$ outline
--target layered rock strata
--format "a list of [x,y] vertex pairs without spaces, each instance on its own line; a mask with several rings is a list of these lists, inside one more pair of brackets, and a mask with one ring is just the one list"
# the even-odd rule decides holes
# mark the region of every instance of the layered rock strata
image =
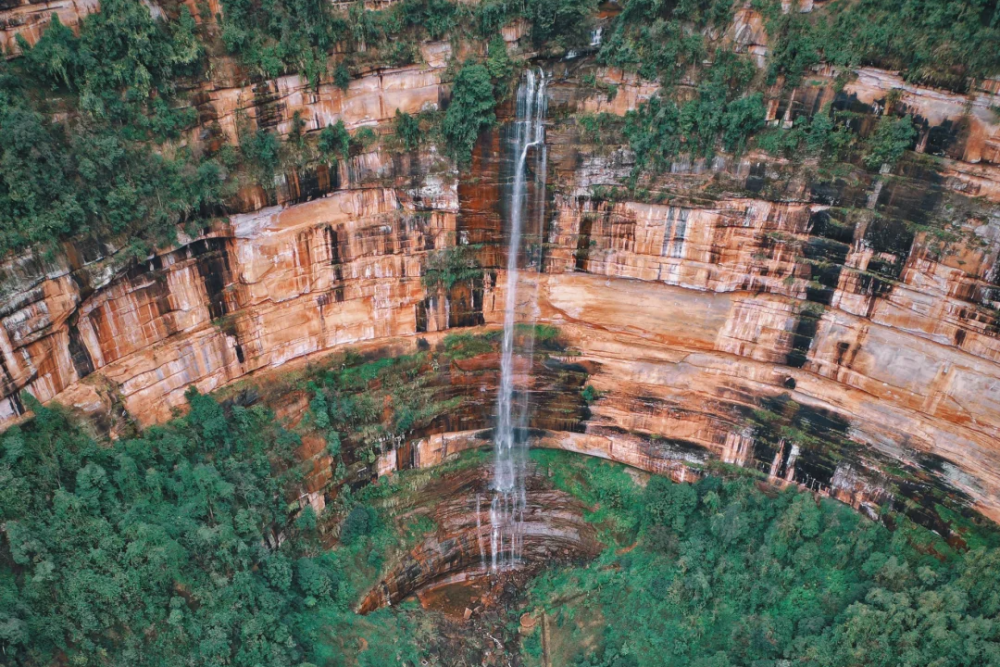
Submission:
[[[654,94],[656,87],[583,59],[542,64],[552,70],[548,212],[543,229],[534,230],[544,272],[537,279],[540,321],[558,325],[600,396],[585,415],[542,426],[545,443],[606,455],[643,468],[684,476],[711,457],[759,468],[775,478],[808,486],[860,506],[933,489],[931,505],[944,500],[1000,518],[1000,324],[999,126],[987,87],[962,96],[911,86],[886,72],[862,69],[841,91],[822,68],[800,89],[769,92],[768,119],[777,127],[811,115],[827,105],[859,113],[857,131],[867,133],[887,104],[901,105],[922,124],[916,152],[884,175],[756,154],[676,161],[670,170],[630,196],[620,187],[634,165],[628,149],[588,141],[576,120],[579,113],[623,114]],[[241,192],[227,221],[133,266],[117,266],[113,248],[71,247],[55,258],[21,257],[4,263],[0,327],[1,420],[9,425],[25,413],[19,392],[80,407],[113,427],[125,411],[145,426],[169,418],[189,385],[209,392],[251,375],[351,345],[418,338],[460,327],[499,323],[503,298],[501,202],[504,157],[498,130],[482,136],[471,169],[460,174],[432,148],[405,154],[374,149],[342,163],[282,175],[273,189]],[[423,44],[422,64],[361,76],[345,92],[326,84],[311,92],[295,76],[246,87],[217,82],[196,94],[202,124],[190,142],[230,139],[238,110],[255,125],[286,133],[296,111],[312,131],[339,118],[350,127],[386,127],[397,108],[413,113],[448,103],[447,44]],[[477,243],[482,276],[442,292],[422,280],[429,253]],[[475,432],[488,425],[493,403],[481,399],[477,427],[415,436],[401,465],[429,464],[450,440],[482,444]],[[618,86],[615,98],[583,81],[597,81]],[[751,17],[745,45],[757,44]]]
[[[383,606],[396,604],[415,592],[423,590],[442,580],[471,579],[488,575],[492,556],[490,536],[488,470],[477,468],[448,476],[420,495],[439,499],[429,511],[419,500],[413,512],[424,511],[436,524],[435,529],[413,549],[406,554],[366,596],[359,605],[360,613],[368,613]],[[532,470],[527,477],[527,499],[522,527],[523,548],[520,567],[532,570],[554,563],[592,558],[601,552],[595,528],[582,518],[587,508],[566,493],[548,488],[543,476]]]

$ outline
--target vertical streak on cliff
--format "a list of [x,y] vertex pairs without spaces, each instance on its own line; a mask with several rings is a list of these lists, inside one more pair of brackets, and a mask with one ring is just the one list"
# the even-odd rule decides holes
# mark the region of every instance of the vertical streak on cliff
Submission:
[[[490,510],[491,534],[491,570],[513,565],[518,561],[521,554],[523,518],[526,501],[524,482],[525,453],[524,448],[528,414],[528,399],[525,390],[515,396],[514,365],[514,343],[519,306],[526,307],[524,318],[530,326],[534,323],[537,297],[536,284],[519,296],[519,261],[529,198],[527,173],[529,152],[535,147],[533,162],[534,225],[538,230],[528,230],[540,238],[543,219],[547,157],[544,141],[544,119],[547,106],[546,95],[547,78],[543,72],[528,71],[517,92],[517,115],[509,141],[514,166],[512,182],[510,186],[509,235],[501,364],[501,379],[498,394],[498,411],[495,441],[494,493]],[[534,326],[525,327],[523,354],[529,358],[533,353]],[[529,251],[526,255],[525,269],[531,266],[533,253]],[[519,299],[526,299],[528,303],[519,303]]]

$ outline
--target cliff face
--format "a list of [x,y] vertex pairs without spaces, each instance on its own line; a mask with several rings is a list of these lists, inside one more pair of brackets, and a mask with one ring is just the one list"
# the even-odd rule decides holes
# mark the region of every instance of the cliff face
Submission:
[[[770,94],[767,120],[780,127],[827,105],[856,112],[864,133],[887,103],[903,106],[923,127],[917,150],[888,174],[832,170],[815,161],[793,162],[759,154],[678,162],[654,184],[657,196],[630,198],[616,191],[633,166],[628,150],[587,140],[573,114],[588,112],[623,114],[651,96],[657,87],[581,59],[543,64],[552,71],[548,211],[538,237],[544,272],[537,276],[540,321],[559,326],[601,396],[585,415],[537,420],[540,444],[596,454],[681,478],[709,457],[764,470],[776,478],[808,486],[861,507],[899,495],[948,498],[1000,520],[1000,349],[997,302],[1000,286],[1000,130],[988,84],[965,96],[911,86],[886,71],[862,70],[839,91],[832,72],[817,71],[800,89]],[[3,264],[0,337],[3,385],[0,421],[9,425],[24,412],[19,391],[82,408],[113,430],[125,411],[144,426],[168,419],[190,385],[208,392],[260,371],[364,342],[414,341],[453,328],[498,323],[503,315],[502,145],[499,129],[480,138],[472,168],[460,174],[432,149],[402,154],[376,149],[327,168],[282,175],[274,193],[243,191],[226,222],[134,266],[116,268],[112,248],[67,247],[57,258],[21,257]],[[311,131],[341,117],[349,128],[386,125],[398,108],[411,113],[447,104],[447,44],[423,44],[423,65],[369,74],[353,81],[346,92],[328,85],[314,92],[293,76],[244,88],[215,84],[194,94],[202,125],[190,140],[231,132],[238,109],[257,125],[286,133],[297,110]],[[453,451],[482,443],[493,402],[480,399],[473,426],[413,439],[408,458],[392,456],[381,468],[434,464]],[[448,293],[424,287],[427,254],[458,243],[481,244],[482,279],[455,285]],[[765,48],[758,16],[739,14],[733,38],[752,54]],[[570,388],[554,386],[539,396],[552,402]],[[463,392],[487,392],[488,382],[470,382]],[[3,11],[9,23],[33,4]],[[585,80],[618,87],[614,98]]]

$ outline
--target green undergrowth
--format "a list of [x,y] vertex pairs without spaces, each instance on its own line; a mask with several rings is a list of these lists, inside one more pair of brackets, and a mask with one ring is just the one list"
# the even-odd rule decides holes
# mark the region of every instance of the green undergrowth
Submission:
[[[406,0],[378,10],[366,10],[361,2],[339,5],[271,0],[223,0],[219,16],[209,17],[207,4],[197,6],[203,22],[196,22],[187,6],[169,5],[154,14],[141,0],[109,0],[72,30],[54,19],[33,47],[19,39],[22,57],[0,62],[0,161],[4,165],[0,182],[0,255],[29,248],[53,251],[61,240],[84,242],[89,254],[113,254],[122,265],[176,242],[178,228],[193,236],[225,214],[227,205],[245,188],[257,185],[273,196],[282,171],[335,167],[338,160],[372,148],[379,138],[367,127],[348,137],[342,123],[312,133],[301,116],[293,115],[287,137],[255,124],[244,111],[236,115],[236,136],[228,136],[217,122],[205,121],[196,143],[187,139],[199,122],[195,101],[189,91],[212,78],[217,57],[224,51],[236,55],[263,102],[269,94],[269,80],[283,74],[300,73],[312,88],[329,81],[346,90],[354,76],[372,69],[417,63],[423,40],[451,38],[485,43],[502,26],[541,2],[515,6],[501,1],[472,6],[447,0]],[[397,118],[386,148],[411,150],[440,137],[455,160],[466,162],[478,132],[494,123],[493,109],[509,88],[516,71],[510,58],[495,52],[486,64],[474,59],[459,70],[452,92],[454,112]],[[218,19],[221,35],[207,28]]]
[[996,42],[1000,37],[1000,6],[989,0],[909,0],[893,3],[870,0],[825,3],[809,13],[783,12],[779,0],[755,0],[754,6],[763,12],[769,40],[778,46],[770,56],[768,72],[772,80],[781,74],[789,85],[796,85],[812,65],[823,62],[843,67],[873,66],[900,71],[906,81],[964,91],[970,78],[980,78],[995,74],[1000,66],[1000,53],[995,49],[983,49],[982,44]]
[[[307,386],[312,396],[309,406],[311,425],[326,435],[328,454],[343,461],[342,439],[350,444],[351,458],[367,464],[373,464],[377,455],[390,449],[398,440],[406,438],[415,429],[424,427],[439,416],[456,407],[462,400],[458,397],[447,397],[434,382],[434,357],[430,351],[419,351],[413,354],[365,360],[348,355],[339,368],[326,368],[308,380]],[[338,477],[344,469],[338,467]]]
[[[350,351],[324,364],[297,375],[289,385],[307,391],[310,397],[308,415],[300,426],[301,432],[320,432],[327,441],[327,452],[336,461],[335,482],[345,482],[352,465],[372,466],[378,457],[433,425],[439,418],[459,409],[466,397],[453,390],[446,374],[452,361],[460,361],[497,351],[502,337],[501,329],[451,332],[433,349],[420,349],[413,353],[393,356],[361,355]],[[538,355],[561,348],[558,329],[548,325],[517,325],[515,345],[519,346],[531,339]]]
[[457,333],[447,335],[443,341],[445,357],[454,360],[463,360],[490,353],[497,349],[497,345],[502,338],[503,332],[498,329],[483,334]]
[[[320,517],[309,507],[298,513],[295,499],[303,473],[293,453],[300,440],[262,406],[223,405],[190,389],[190,413],[132,438],[109,441],[97,438],[65,409],[30,404],[35,418],[2,434],[0,442],[0,643],[5,665],[152,665],[224,664],[235,665],[358,665],[417,664],[421,657],[413,645],[414,624],[405,613],[378,612],[362,619],[352,611],[360,596],[370,587],[393,554],[410,546],[434,525],[425,519],[396,524],[382,506],[403,486],[384,484],[341,496]],[[331,529],[339,525],[339,539],[330,544]]]
[[634,514],[631,509],[638,502],[641,491],[633,474],[645,481],[648,475],[631,470],[624,466],[607,462],[597,458],[569,454],[557,450],[531,449],[530,459],[542,475],[546,476],[555,488],[570,494],[584,503],[589,508],[584,517],[600,528],[602,540],[609,544],[626,543],[637,528]]
[[[912,118],[893,106],[898,93],[888,95],[885,113],[870,134],[859,135],[859,114],[826,106],[786,127],[764,126],[765,98],[780,75],[787,87],[797,87],[812,66],[825,62],[850,68],[868,64],[903,70],[906,79],[963,89],[969,79],[999,70],[1000,62],[992,52],[985,54],[977,45],[1000,35],[1000,10],[984,0],[905,2],[897,12],[876,1],[828,3],[809,13],[783,12],[777,0],[759,0],[753,6],[763,13],[771,43],[765,71],[758,70],[749,55],[732,52],[719,37],[731,26],[733,4],[725,0],[674,3],[657,0],[630,0],[612,21],[597,57],[599,63],[624,69],[661,85],[657,95],[620,119],[608,114],[582,114],[579,118],[582,140],[602,147],[627,142],[636,157],[630,185],[634,187],[639,176],[653,176],[669,170],[673,161],[682,156],[711,159],[719,151],[737,155],[752,147],[789,159],[820,158],[825,162],[849,161],[874,171],[896,164],[905,150],[913,148],[917,133]],[[847,69],[834,84],[840,88],[850,74]]]
[[481,245],[454,245],[430,253],[426,261],[422,282],[428,291],[442,290],[446,293],[457,283],[470,283],[475,280],[482,278],[483,269],[478,257],[478,252],[483,249]]
[[[710,475],[693,484],[678,484],[657,476],[641,487],[623,467],[556,452],[532,452],[532,460],[547,469],[554,484],[595,508],[587,518],[615,528],[603,534],[613,539],[599,559],[585,566],[547,570],[532,583],[529,605],[547,616],[549,658],[563,664],[612,666],[669,665],[700,667],[786,667],[793,665],[832,667],[917,665],[956,666],[1000,665],[1000,550],[989,536],[962,553],[951,551],[938,535],[903,520],[893,532],[840,504],[792,489],[784,491],[763,486],[751,476],[724,479]],[[528,664],[541,664],[540,638],[525,639],[523,652]]]

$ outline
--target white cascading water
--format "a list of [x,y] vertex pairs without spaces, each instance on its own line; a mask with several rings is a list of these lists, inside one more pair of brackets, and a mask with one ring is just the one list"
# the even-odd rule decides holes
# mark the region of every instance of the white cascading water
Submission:
[[[530,363],[533,352],[533,327],[537,298],[535,281],[522,295],[519,265],[524,228],[528,210],[528,186],[527,177],[529,153],[533,153],[536,234],[540,235],[544,212],[547,151],[544,141],[544,123],[547,106],[547,76],[542,72],[529,71],[517,90],[517,115],[509,141],[513,160],[513,176],[510,187],[509,228],[503,336],[501,354],[501,375],[498,396],[498,414],[495,435],[495,461],[490,519],[491,571],[514,565],[520,560],[523,537],[523,522],[526,499],[524,478],[525,458],[525,434],[528,417],[528,401],[526,392],[521,392],[518,400],[514,378],[514,344],[519,307],[524,308],[522,320],[530,326],[525,329],[523,353]],[[526,254],[525,265],[538,264],[530,250]]]

